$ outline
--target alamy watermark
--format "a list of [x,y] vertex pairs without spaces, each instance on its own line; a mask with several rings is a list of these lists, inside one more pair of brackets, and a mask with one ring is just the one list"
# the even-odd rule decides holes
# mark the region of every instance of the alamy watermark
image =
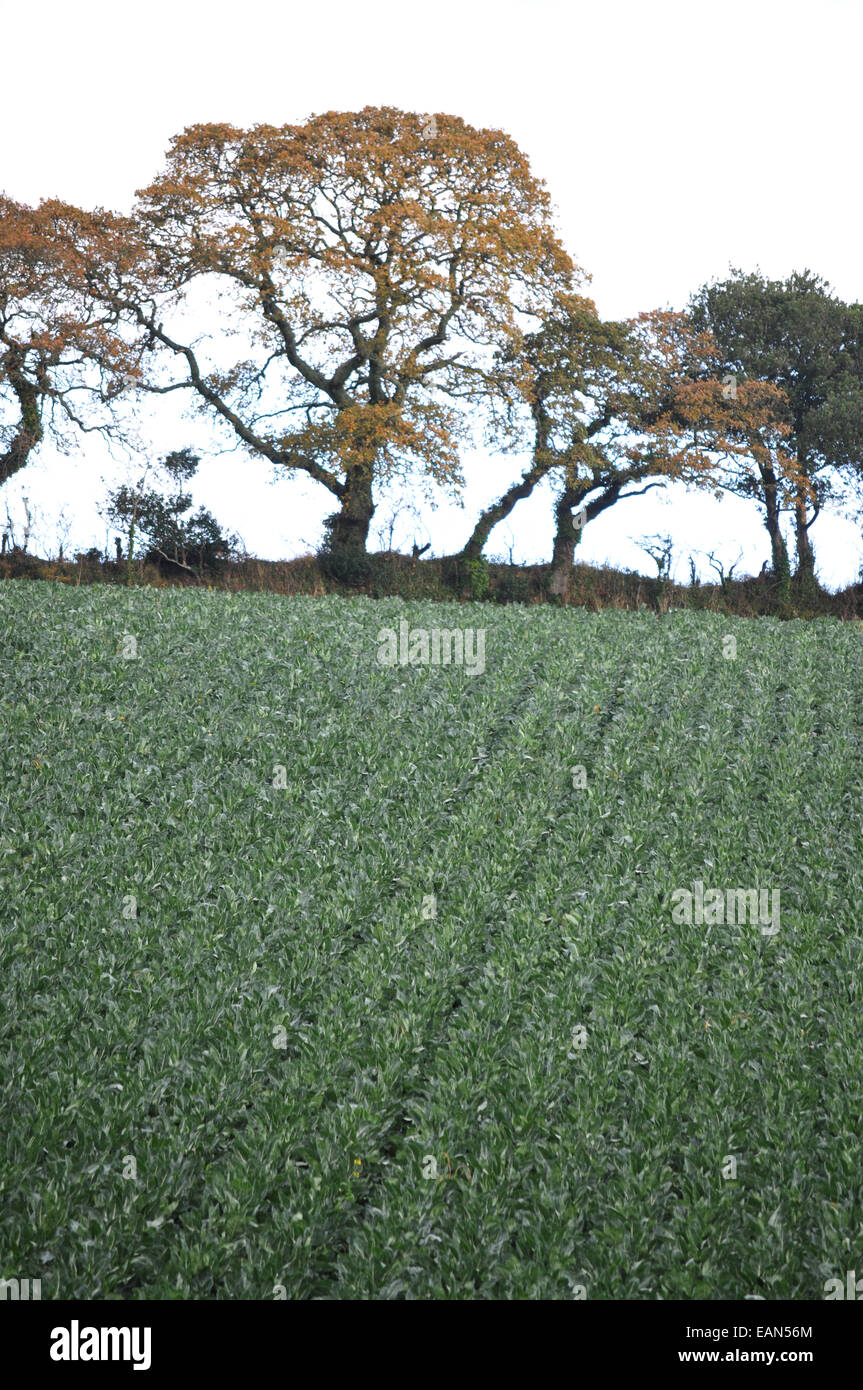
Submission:
[[857,1280],[856,1271],[846,1271],[844,1284],[840,1278],[832,1278],[824,1283],[824,1296],[826,1301],[844,1300],[853,1301],[863,1301],[863,1278]]
[[437,629],[411,628],[407,620],[401,619],[398,632],[393,628],[382,628],[377,635],[379,646],[376,659],[380,665],[390,666],[399,665],[462,665],[469,675],[483,674],[485,670],[485,649],[486,629],[461,628],[449,629]]
[[118,1361],[131,1362],[134,1371],[151,1369],[151,1327],[112,1326],[108,1327],[80,1326],[79,1321],[72,1319],[70,1327],[56,1326],[51,1333],[50,1359],[58,1362],[81,1361]]
[[693,890],[675,889],[672,894],[672,919],[676,924],[699,925],[740,924],[760,924],[763,936],[776,936],[780,928],[780,889],[732,888],[704,888],[703,881],[694,881]]
[[0,1300],[24,1301],[35,1300],[41,1300],[41,1279],[0,1278]]

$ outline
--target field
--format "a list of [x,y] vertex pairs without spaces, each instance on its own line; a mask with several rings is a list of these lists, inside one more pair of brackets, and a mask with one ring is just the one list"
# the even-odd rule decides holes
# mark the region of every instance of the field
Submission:
[[[90,587],[7,580],[0,593],[0,1276],[41,1279],[44,1298],[810,1299],[863,1263],[863,913],[863,636],[855,624],[735,619],[707,613],[633,613]],[[379,664],[380,628],[484,628],[485,667]],[[674,895],[697,884],[781,893],[781,923],[678,921]]]

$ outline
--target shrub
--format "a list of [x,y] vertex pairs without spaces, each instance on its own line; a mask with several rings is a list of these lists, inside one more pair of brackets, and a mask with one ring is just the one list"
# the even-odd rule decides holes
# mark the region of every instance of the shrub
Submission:
[[501,575],[495,588],[493,596],[498,603],[528,603],[530,596],[530,585],[527,575],[507,569]]
[[479,557],[468,559],[465,563],[471,599],[482,601],[489,593],[490,581],[488,562],[480,555]]
[[191,516],[192,498],[180,485],[195,476],[200,460],[188,448],[168,454],[154,471],[162,476],[162,482],[173,484],[173,490],[167,494],[159,488],[146,487],[149,466],[136,484],[122,486],[109,493],[106,514],[109,521],[127,535],[128,560],[131,565],[137,539],[144,543],[143,563],[156,565],[160,571],[176,572],[180,570],[203,572],[227,557],[238,544],[237,537],[223,533],[215,517],[202,506]]
[[371,557],[361,545],[334,545],[333,540],[333,529],[340,514],[334,513],[324,521],[324,538],[317,554],[318,565],[325,577],[351,588],[359,588],[365,586],[372,578],[373,568]]

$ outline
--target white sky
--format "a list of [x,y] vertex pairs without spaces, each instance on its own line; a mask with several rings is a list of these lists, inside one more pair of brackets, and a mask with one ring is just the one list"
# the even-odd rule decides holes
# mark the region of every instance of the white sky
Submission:
[[[154,0],[142,7],[97,0],[0,0],[0,189],[27,203],[48,196],[123,210],[159,169],[170,137],[191,123],[220,120],[242,125],[301,121],[314,112],[388,104],[414,111],[451,111],[477,126],[503,127],[527,153],[558,207],[560,232],[573,257],[593,276],[590,291],[604,316],[623,316],[662,305],[682,307],[693,289],[734,265],[779,277],[806,266],[824,276],[844,299],[863,300],[860,173],[863,4],[858,0],[719,0],[714,5],[695,0],[574,0],[426,0],[377,0],[373,5]],[[196,496],[264,557],[298,553],[317,542],[322,518],[334,508],[329,493],[301,479],[269,484],[270,469],[243,455],[208,456],[209,433],[199,419],[180,421],[165,408],[146,426],[157,454],[188,443],[205,457]],[[766,534],[754,506],[671,491],[622,504],[586,529],[582,556],[652,570],[628,538],[668,531],[677,541],[682,578],[687,553],[713,549],[755,571],[768,553]],[[83,453],[59,459],[48,451],[4,490],[13,501],[24,493],[41,513],[44,545],[55,545],[61,508],[74,520],[66,549],[106,541],[94,507],[122,468],[90,440]],[[522,470],[518,460],[469,459],[465,509],[442,507],[396,533],[397,544],[431,538],[437,554],[460,546],[478,509]],[[831,586],[854,581],[863,555],[859,526],[824,515],[812,529],[822,579]],[[548,558],[551,540],[550,495],[545,491],[520,507],[492,538],[489,552],[513,549],[517,559]]]

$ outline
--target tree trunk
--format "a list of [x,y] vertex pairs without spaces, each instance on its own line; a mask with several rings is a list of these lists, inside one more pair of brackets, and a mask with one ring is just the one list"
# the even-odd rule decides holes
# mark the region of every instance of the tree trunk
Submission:
[[576,525],[573,516],[573,508],[581,503],[584,493],[565,487],[555,505],[556,530],[554,540],[551,567],[548,582],[549,593],[564,603],[568,601],[571,591],[571,583],[575,549],[581,537],[582,527]]
[[329,536],[329,548],[333,553],[350,549],[366,553],[369,533],[374,513],[374,506],[372,494],[372,470],[355,470],[348,474],[341,500],[341,507],[328,522]]
[[795,498],[795,526],[797,553],[795,580],[802,586],[813,587],[815,583],[815,560],[814,551],[809,536],[806,513],[806,499],[798,494]]
[[534,463],[519,482],[514,484],[494,503],[482,512],[469,539],[457,558],[463,560],[475,559],[479,558],[492,530],[511,513],[517,503],[530,495],[536,485],[548,471],[548,465],[544,464]]
[[19,429],[5,452],[0,453],[0,485],[27,464],[31,452],[42,440],[43,432],[39,409],[39,394],[35,386],[15,371],[10,370],[7,378],[19,401],[21,416]]
[[790,576],[790,566],[787,548],[781,532],[779,500],[777,479],[772,468],[761,464],[760,469],[762,478],[765,509],[765,522],[771,544],[772,572],[781,585],[787,586]]
[[[623,494],[622,489],[630,479],[623,478],[605,485],[601,494],[586,504],[584,500],[588,493],[601,484],[594,481],[582,485],[579,489],[565,488],[555,505],[556,529],[551,566],[548,582],[549,593],[565,603],[570,598],[574,552],[582,537],[584,526],[610,507],[629,496],[637,496],[641,493]],[[581,521],[577,524],[573,515],[575,507],[584,512]],[[649,484],[642,492],[660,484]]]

